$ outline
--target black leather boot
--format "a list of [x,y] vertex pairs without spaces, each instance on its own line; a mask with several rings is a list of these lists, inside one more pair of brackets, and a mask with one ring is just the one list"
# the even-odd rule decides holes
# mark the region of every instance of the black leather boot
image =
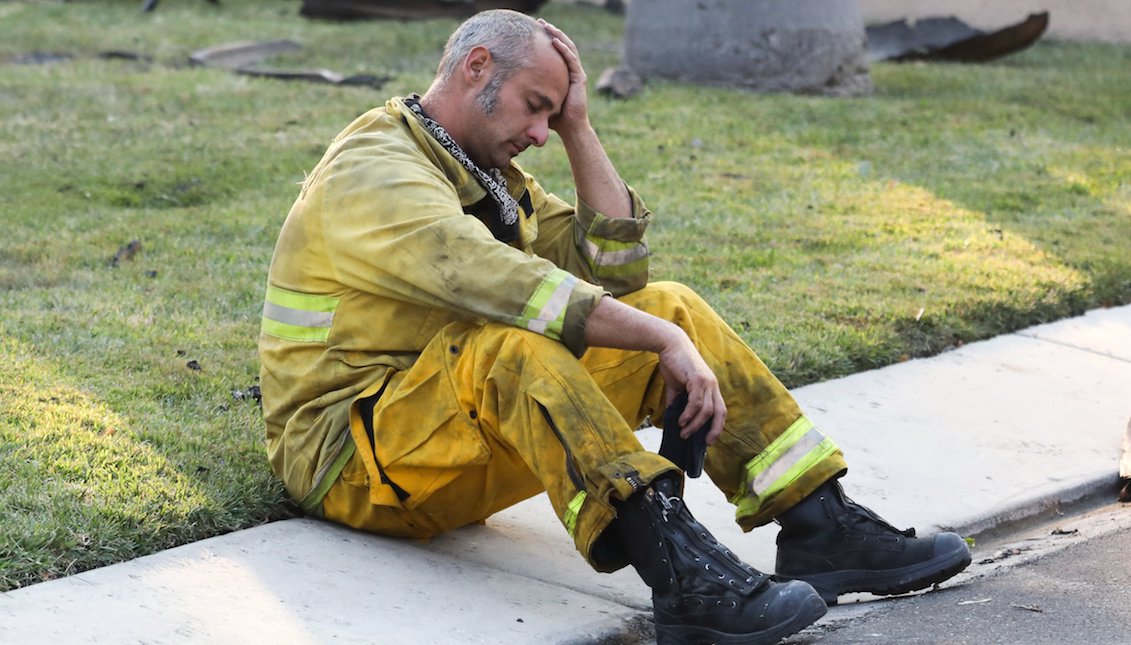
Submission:
[[839,482],[830,480],[801,502],[778,517],[782,528],[777,538],[776,576],[785,579],[799,579],[810,583],[827,603],[834,606],[838,595],[850,592],[868,592],[881,595],[898,594],[926,588],[951,577],[966,568],[972,560],[966,541],[955,533],[941,533],[927,537],[916,537],[914,529],[898,530],[869,509],[854,502],[845,496]]
[[610,527],[640,576],[653,589],[653,607],[658,645],[731,644],[771,644],[812,624],[827,611],[826,605],[808,584],[798,581],[779,583],[744,563],[717,541],[689,512],[679,496],[678,483],[666,477],[657,480],[618,506],[618,517]]

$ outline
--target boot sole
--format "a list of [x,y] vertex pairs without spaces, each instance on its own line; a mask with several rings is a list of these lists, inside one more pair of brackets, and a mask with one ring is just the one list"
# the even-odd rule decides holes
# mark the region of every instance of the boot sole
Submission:
[[778,624],[763,630],[742,634],[724,633],[704,627],[689,625],[656,625],[656,645],[772,645],[814,623],[828,612],[827,603],[816,593],[805,599],[796,614]]
[[962,548],[921,563],[901,568],[881,571],[869,570],[853,570],[837,571],[798,578],[811,584],[828,606],[836,606],[838,595],[854,592],[865,592],[880,595],[895,595],[923,589],[948,579],[965,569],[973,559],[968,548]]

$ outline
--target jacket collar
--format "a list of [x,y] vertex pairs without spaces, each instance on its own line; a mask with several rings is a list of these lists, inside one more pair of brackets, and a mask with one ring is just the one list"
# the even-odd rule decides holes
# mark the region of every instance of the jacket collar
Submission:
[[[395,97],[387,102],[386,109],[406,124],[414,140],[421,149],[453,185],[463,206],[476,204],[487,197],[487,192],[471,173],[466,170],[421,124],[401,97]],[[517,200],[524,190],[524,174],[520,166],[512,161],[508,167],[501,171],[507,182],[508,192]]]

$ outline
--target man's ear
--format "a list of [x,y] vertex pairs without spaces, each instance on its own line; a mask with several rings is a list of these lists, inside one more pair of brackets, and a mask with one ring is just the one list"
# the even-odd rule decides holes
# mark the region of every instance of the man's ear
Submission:
[[474,86],[486,81],[490,76],[491,67],[493,64],[492,56],[489,50],[486,46],[480,45],[472,48],[465,58],[462,68],[465,82],[469,85]]

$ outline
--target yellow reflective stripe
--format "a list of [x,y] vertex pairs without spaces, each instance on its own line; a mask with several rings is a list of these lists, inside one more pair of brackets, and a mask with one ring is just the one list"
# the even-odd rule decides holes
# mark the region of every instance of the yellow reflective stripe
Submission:
[[340,303],[340,297],[309,294],[288,290],[272,285],[268,285],[266,293],[266,301],[283,307],[314,312],[333,312]]
[[580,491],[574,497],[567,506],[563,520],[566,529],[571,537],[575,536],[577,519],[583,504],[587,496],[586,491]]
[[740,513],[756,511],[762,500],[768,499],[785,489],[816,465],[835,454],[838,449],[834,442],[818,430],[808,418],[801,416],[762,452],[747,464],[744,484],[739,495],[746,498],[738,501]]
[[328,339],[335,311],[341,301],[338,297],[300,293],[269,285],[266,292],[262,318],[261,329],[266,334],[287,340],[306,342],[324,342]]
[[623,242],[601,238],[596,236],[586,235],[582,242],[583,252],[593,265],[597,266],[620,265],[631,264],[648,256],[648,247],[643,241],[631,242]]
[[578,281],[576,277],[562,269],[553,269],[542,281],[527,303],[522,313],[516,320],[517,325],[559,341],[564,325],[565,315],[571,294]]
[[579,245],[590,269],[596,275],[628,275],[645,270],[650,251],[644,241],[624,242],[587,234],[579,231]]

